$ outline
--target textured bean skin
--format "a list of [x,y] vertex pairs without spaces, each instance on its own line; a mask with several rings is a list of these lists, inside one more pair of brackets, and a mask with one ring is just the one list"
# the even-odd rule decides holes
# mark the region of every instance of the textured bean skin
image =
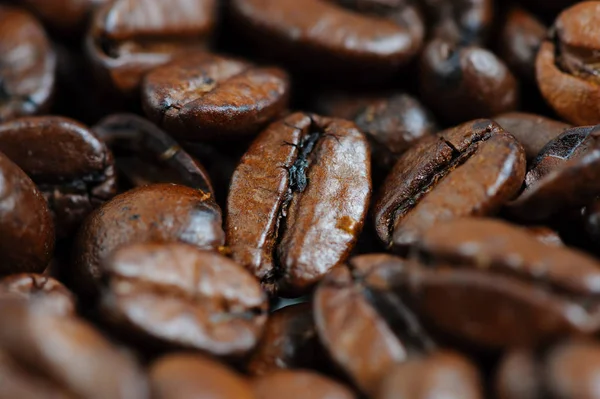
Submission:
[[[234,14],[243,33],[260,48],[278,48],[278,57],[294,67],[337,78],[379,80],[389,78],[395,69],[409,61],[418,51],[423,41],[424,29],[422,19],[414,6],[401,3],[382,7],[383,12],[369,11],[376,8],[376,2],[370,7],[369,2],[307,0],[303,3],[302,12],[298,13],[297,4],[294,0],[233,0],[232,5]],[[317,21],[324,21],[322,27],[317,26]],[[369,70],[368,75],[357,73]],[[357,72],[353,77],[350,72]],[[320,60],[315,64],[314,59]]]
[[517,193],[521,185],[525,171],[525,156],[521,145],[495,123],[489,120],[476,120],[445,131],[436,136],[423,140],[404,154],[398,161],[382,185],[374,209],[375,227],[380,238],[387,246],[400,253],[405,253],[418,238],[420,233],[441,221],[472,215],[483,216],[493,214]]
[[200,396],[213,399],[255,399],[249,384],[243,378],[219,363],[199,355],[186,353],[166,355],[153,362],[150,368],[150,381],[152,389],[152,397],[158,399],[195,399]]
[[98,290],[97,285],[102,273],[101,263],[119,246],[131,243],[153,241],[180,241],[189,243],[203,249],[215,249],[224,244],[224,233],[221,226],[221,212],[209,193],[174,184],[155,184],[134,189],[117,196],[93,212],[86,220],[77,235],[73,259],[73,277],[80,294],[86,297],[94,297]]
[[536,65],[536,74],[538,86],[545,99],[562,118],[577,126],[596,124],[600,123],[600,108],[598,100],[600,96],[600,92],[598,88],[597,51],[600,47],[600,42],[598,38],[598,21],[600,13],[600,4],[595,1],[584,1],[564,10],[557,19],[554,25],[555,37],[553,41],[547,40],[543,43],[537,56]]
[[365,138],[351,122],[295,113],[271,125],[258,136],[242,159],[233,176],[228,199],[226,229],[233,258],[253,272],[270,292],[280,291],[284,295],[305,292],[329,270],[348,256],[363,225],[371,192],[370,169],[370,155]]
[[267,302],[259,284],[252,275],[234,262],[214,252],[202,251],[188,244],[178,243],[167,243],[163,244],[148,243],[122,247],[104,262],[103,269],[106,283],[102,290],[100,307],[104,317],[125,335],[132,335],[170,347],[202,350],[216,356],[243,356],[256,345],[266,321]]
[[143,118],[133,114],[113,114],[99,121],[93,128],[95,135],[105,143],[114,154],[116,165],[120,172],[125,175],[129,183],[135,187],[156,183],[173,183],[180,184],[214,194],[211,182],[207,172],[200,162],[192,157],[178,145],[176,141],[160,128]]
[[33,306],[38,307],[44,311],[66,316],[75,314],[76,298],[64,285],[54,278],[45,275],[30,273],[22,273],[10,275],[0,279],[0,299],[13,298],[22,300]]
[[4,155],[0,153],[0,203],[0,252],[2,259],[0,266],[0,276],[14,273],[33,272],[41,273],[51,260],[55,240],[54,226],[51,215],[45,200],[34,184],[24,172]]
[[145,376],[135,362],[114,346],[89,324],[72,316],[62,316],[28,307],[20,301],[0,300],[0,318],[11,322],[4,324],[0,332],[0,374],[4,377],[0,386],[0,397],[7,398],[74,398],[78,397],[93,398],[124,398],[140,399],[147,398],[148,390]]
[[168,62],[178,55],[205,49],[215,24],[215,15],[217,4],[216,0],[176,0],[166,3],[161,0],[118,0],[107,3],[96,11],[86,38],[86,52],[94,67],[99,78],[117,92],[127,96],[132,96],[138,93],[141,80],[144,74],[154,68]]
[[382,270],[378,281],[384,287],[395,286],[394,291],[408,302],[410,307],[430,325],[476,345],[497,348],[546,342],[572,332],[591,333],[600,329],[600,315],[597,301],[599,289],[600,266],[595,259],[565,247],[552,247],[541,242],[524,230],[504,222],[488,219],[465,218],[441,224],[427,231],[412,256],[413,268]]
[[167,65],[155,69],[145,77],[142,89],[143,107],[149,117],[177,137],[192,141],[211,139],[224,139],[256,133],[261,127],[280,114],[287,107],[289,92],[289,83],[285,71],[275,68],[258,68],[244,61],[202,53],[190,57],[182,58]]
[[17,117],[42,113],[48,110],[55,90],[55,84],[56,56],[43,28],[35,18],[27,12],[20,9],[2,5],[0,11],[0,71],[2,94],[0,102],[0,122]]
[[53,214],[58,237],[62,238],[73,234],[87,215],[98,206],[116,194],[116,180],[113,156],[107,148],[87,127],[72,119],[54,116],[20,118],[0,125],[0,150],[27,173],[37,185],[47,201]]
[[533,221],[546,220],[564,210],[583,206],[590,202],[600,194],[600,187],[598,183],[600,176],[600,126],[585,127],[568,129],[546,145],[533,162],[525,178],[525,189],[516,200],[510,203],[508,208],[511,214],[520,220]]

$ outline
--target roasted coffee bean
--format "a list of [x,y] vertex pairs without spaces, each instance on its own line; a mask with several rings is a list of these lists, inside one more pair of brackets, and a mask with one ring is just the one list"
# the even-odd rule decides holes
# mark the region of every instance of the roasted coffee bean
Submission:
[[0,4],[0,70],[0,122],[20,116],[42,113],[48,110],[55,88],[56,56],[52,49],[51,44],[41,24],[31,15],[26,11]]
[[466,218],[437,225],[425,232],[412,254],[412,268],[387,270],[378,277],[382,290],[392,290],[398,295],[430,326],[472,344],[489,348],[501,348],[547,341],[571,333],[592,333],[600,330],[600,303],[598,297],[600,290],[600,264],[595,259],[571,249],[546,245],[522,229],[502,221],[489,219]]
[[548,245],[556,246],[560,247],[564,245],[562,240],[557,232],[547,227],[543,226],[529,226],[525,227],[528,232],[541,242]]
[[533,114],[517,112],[512,112],[496,116],[492,119],[497,123],[506,131],[513,135],[523,146],[528,162],[532,162],[548,142],[554,139],[566,130],[572,126],[565,123],[542,116]]
[[66,36],[75,33],[80,33],[83,29],[92,11],[98,6],[107,2],[109,0],[19,0],[23,5],[27,7],[38,16],[46,24],[54,31],[56,31]]
[[536,11],[546,13],[553,13],[558,12],[563,9],[568,7],[573,4],[580,2],[582,0],[523,0],[523,3],[525,3],[531,7]]
[[101,80],[126,96],[136,95],[144,73],[158,66],[166,63],[176,56],[206,48],[216,22],[217,0],[172,0],[168,2],[161,0],[115,0],[107,3],[95,12],[86,40],[86,51]]
[[314,310],[316,327],[321,341],[339,367],[346,373],[353,383],[365,393],[375,395],[381,383],[382,379],[394,364],[434,349],[435,345],[427,333],[422,328],[414,316],[395,296],[383,291],[375,293],[371,290],[368,282],[370,274],[380,267],[404,268],[404,260],[393,256],[382,254],[374,254],[352,258],[347,265],[340,266],[330,272],[318,286],[314,296]]
[[217,362],[196,354],[182,353],[167,355],[158,359],[150,366],[150,380],[152,391],[152,398],[159,399],[197,399],[201,398],[222,399],[255,399],[250,386],[242,377]]
[[55,234],[51,215],[46,202],[44,198],[24,172],[0,152],[0,256],[2,260],[0,264],[0,276],[14,273],[43,272],[51,259],[54,247]]
[[431,107],[435,114],[450,123],[460,123],[475,118],[490,117],[497,114],[514,110],[518,103],[518,83],[510,71],[499,58],[483,47],[459,45],[444,39],[435,39],[425,46],[421,57],[419,82],[422,99]]
[[29,273],[22,274],[14,274],[0,279],[0,300],[7,298],[16,298],[24,301],[32,306],[39,307],[42,311],[59,315],[75,315],[76,300],[74,296],[62,283],[51,277],[39,274]]
[[450,352],[439,351],[424,357],[412,359],[394,366],[385,378],[378,392],[377,399],[427,399],[432,398],[457,399],[483,399],[483,385],[476,366],[460,355]]
[[352,249],[362,228],[366,215],[371,191],[370,158],[367,141],[353,123],[343,120],[296,113],[272,124],[258,136],[242,159],[233,176],[228,199],[226,227],[228,242],[233,258],[253,272],[270,293],[279,292],[284,296],[304,293],[334,266],[344,261]]
[[282,369],[325,369],[328,362],[324,350],[319,341],[314,321],[311,303],[302,303],[282,308],[272,313],[268,320],[262,337],[246,367],[249,374],[259,376]]
[[600,70],[598,66],[600,45],[600,1],[583,1],[563,11],[556,20],[554,26],[554,41],[545,41],[542,45],[538,54],[536,64],[536,75],[539,88],[546,100],[561,117],[575,125],[588,125],[600,123],[600,108],[598,100],[600,96],[599,80]]
[[600,398],[597,382],[597,377],[600,370],[600,345],[595,341],[584,339],[574,339],[544,349],[516,349],[506,354],[499,367],[496,377],[496,387],[498,399],[536,399],[540,398],[551,399],[595,399]]
[[119,195],[95,210],[86,220],[79,231],[74,247],[72,278],[74,287],[82,297],[94,297],[97,293],[97,285],[102,273],[101,263],[117,248],[125,244],[154,241],[179,241],[188,243],[203,249],[216,249],[224,244],[225,236],[221,226],[222,221],[221,212],[210,193],[174,184],[157,184],[136,188]]
[[372,159],[376,167],[385,173],[389,171],[400,155],[423,137],[431,135],[439,131],[430,112],[416,99],[407,94],[401,93],[381,95],[365,95],[359,96],[351,94],[330,93],[318,96],[316,108],[321,114],[337,117],[354,121],[360,130],[365,133],[371,145]]
[[101,313],[114,328],[125,335],[134,337],[136,342],[147,341],[168,347],[198,349],[217,356],[239,357],[247,354],[258,342],[267,318],[267,300],[258,283],[250,273],[231,260],[215,252],[202,251],[188,244],[178,243],[145,243],[122,247],[105,261],[102,268],[105,277],[100,302]]
[[339,383],[331,380],[325,377],[310,371],[289,371],[281,370],[261,377],[255,378],[252,382],[252,386],[256,399],[276,399],[284,397],[288,399],[355,399],[356,397],[350,390]]
[[534,221],[547,220],[563,210],[581,207],[595,199],[600,193],[600,126],[594,126],[569,129],[547,144],[540,153],[531,166],[525,178],[525,187],[523,193],[514,201],[508,207],[510,214],[521,220]]
[[441,221],[467,216],[482,216],[494,214],[506,202],[516,195],[521,186],[525,172],[525,159],[523,150],[520,144],[495,123],[489,120],[476,120],[445,131],[436,136],[424,139],[405,153],[395,165],[382,186],[374,210],[376,230],[382,241],[398,253],[405,253],[409,247],[417,241],[421,233]]
[[216,139],[226,140],[231,138],[253,134],[284,111],[287,107],[289,94],[289,82],[285,72],[277,68],[259,68],[240,60],[204,53],[200,53],[179,59],[169,64],[155,69],[144,78],[142,89],[142,97],[144,110],[150,119],[164,128],[177,138],[193,141]]
[[412,59],[420,49],[425,32],[422,18],[415,6],[406,1],[350,0],[304,0],[301,5],[295,0],[232,0],[232,11],[243,34],[264,52],[286,62],[291,67],[341,80],[349,80],[356,84],[360,81],[383,81],[394,75],[399,67]]
[[431,17],[433,25],[430,35],[434,38],[443,38],[455,43],[472,44],[481,44],[485,41],[492,23],[493,11],[493,0],[420,0]]
[[0,124],[0,150],[28,174],[45,197],[53,214],[58,238],[62,238],[73,234],[86,216],[95,208],[116,194],[116,185],[113,156],[105,145],[85,126],[69,118],[50,116],[21,118]]
[[547,28],[534,15],[519,7],[513,6],[508,13],[500,35],[499,44],[499,52],[500,56],[506,63],[513,73],[528,82],[535,82],[535,66],[537,53],[542,43],[546,38],[547,34]]
[[37,308],[32,309],[20,301],[0,300],[0,319],[6,321],[0,330],[0,373],[2,380],[0,387],[0,398],[120,398],[143,399],[148,397],[148,389],[144,375],[132,359],[126,356],[103,337],[91,326],[73,316],[62,316]]
[[212,187],[208,174],[202,165],[179,146],[177,142],[158,127],[145,119],[133,114],[115,114],[107,117],[98,122],[93,128],[94,132],[113,151],[117,168],[126,178],[131,186],[136,187],[156,183],[177,183],[206,192],[213,193]]

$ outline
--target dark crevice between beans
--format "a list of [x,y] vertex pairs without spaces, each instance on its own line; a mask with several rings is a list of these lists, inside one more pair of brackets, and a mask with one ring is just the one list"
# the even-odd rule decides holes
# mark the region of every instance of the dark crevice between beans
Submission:
[[[388,222],[388,232],[390,237],[393,237],[396,221],[405,215],[418,204],[419,201],[434,188],[437,183],[444,178],[451,172],[463,164],[476,152],[479,147],[479,143],[488,140],[491,136],[492,128],[486,128],[485,132],[474,138],[467,148],[462,152],[456,148],[453,144],[441,137],[440,140],[452,150],[452,158],[446,163],[437,166],[432,174],[425,179],[419,190],[409,198],[399,204],[393,212]],[[387,246],[393,245],[391,239]]]

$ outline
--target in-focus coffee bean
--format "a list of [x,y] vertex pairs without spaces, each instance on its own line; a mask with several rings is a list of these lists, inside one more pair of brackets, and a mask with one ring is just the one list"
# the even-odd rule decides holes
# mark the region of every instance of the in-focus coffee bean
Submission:
[[351,251],[364,224],[371,192],[370,155],[366,139],[352,122],[300,113],[295,113],[272,124],[257,137],[243,157],[233,176],[228,199],[226,227],[228,244],[233,258],[253,272],[261,281],[266,290],[272,293],[279,292],[283,295],[303,294],[334,266],[344,261]]
[[405,153],[396,164],[381,187],[374,209],[375,224],[378,235],[385,245],[400,253],[405,253],[411,245],[417,241],[421,233],[441,221],[467,216],[483,216],[493,214],[516,195],[521,186],[525,172],[525,158],[522,146],[494,122],[487,120],[476,120],[442,132],[436,136],[424,139]]

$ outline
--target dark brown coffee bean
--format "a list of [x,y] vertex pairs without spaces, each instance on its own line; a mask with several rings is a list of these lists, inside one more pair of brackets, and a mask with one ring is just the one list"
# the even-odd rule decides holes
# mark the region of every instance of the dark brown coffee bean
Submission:
[[43,272],[51,259],[54,247],[54,227],[51,215],[43,196],[24,172],[0,152],[0,256],[2,260],[0,264],[0,276],[9,274],[30,272],[37,273]]
[[232,137],[254,134],[271,120],[278,116],[287,108],[289,93],[289,84],[287,76],[283,70],[275,68],[259,68],[240,60],[204,53],[200,53],[179,59],[167,65],[155,69],[144,78],[142,89],[143,107],[148,117],[178,138],[193,141],[216,139],[226,140]]
[[261,377],[255,378],[252,382],[252,386],[256,399],[276,399],[284,397],[291,399],[355,399],[356,397],[350,390],[339,383],[320,375],[310,371],[289,371],[281,370]]
[[55,88],[56,57],[52,49],[51,44],[42,26],[32,15],[22,9],[0,5],[0,69],[0,122],[20,116],[42,113],[48,110]]
[[86,40],[86,51],[101,79],[115,89],[126,95],[133,95],[137,93],[143,75],[150,70],[169,61],[176,56],[205,48],[215,25],[217,0],[173,0],[166,3],[161,0],[115,0],[108,3],[95,12]]
[[348,79],[355,83],[360,80],[381,81],[394,75],[399,67],[411,60],[420,49],[424,35],[424,28],[421,16],[413,5],[406,1],[348,0],[306,0],[300,3],[294,0],[234,0],[231,5],[243,34],[265,52],[287,62],[290,66],[322,75],[333,76],[337,79]]
[[109,1],[107,0],[21,0],[20,2],[27,7],[38,16],[46,24],[53,30],[58,32],[65,36],[82,31],[93,9]]
[[516,194],[521,186],[525,172],[525,159],[523,150],[520,144],[495,123],[489,120],[476,120],[445,131],[434,137],[424,139],[405,153],[395,165],[381,188],[374,210],[376,229],[381,240],[396,251],[403,253],[416,241],[422,232],[441,221],[467,216],[480,216],[491,215]]
[[2,380],[0,387],[0,398],[120,398],[143,399],[149,396],[145,376],[133,361],[112,345],[88,324],[72,316],[60,316],[38,308],[32,309],[20,301],[0,300],[0,319],[5,321],[0,331],[0,373]]
[[594,259],[571,249],[549,246],[539,241],[525,230],[501,221],[489,219],[467,218],[437,225],[424,233],[412,256],[414,267],[392,272],[379,278],[384,289],[393,289],[428,325],[473,344],[494,348],[543,342],[572,332],[591,333],[600,330],[600,303],[598,297],[600,290],[600,264]]
[[517,106],[519,97],[517,81],[504,63],[491,52],[481,47],[471,45],[467,46],[457,44],[445,39],[435,39],[425,46],[421,57],[419,82],[422,99],[429,105],[436,115],[450,123],[461,123],[475,118],[490,117],[497,114],[514,110]]
[[93,129],[96,135],[107,144],[114,154],[117,168],[126,178],[131,186],[136,187],[156,183],[176,183],[207,192],[213,193],[211,182],[206,171],[202,165],[179,146],[177,142],[158,127],[145,119],[133,114],[114,114],[103,119],[96,124]]
[[432,20],[433,25],[431,31],[430,36],[434,38],[443,38],[452,42],[457,43],[471,44],[482,43],[485,41],[493,19],[493,1],[489,0],[420,0],[424,6]]
[[403,153],[421,138],[436,133],[438,129],[430,112],[416,99],[407,94],[371,95],[361,95],[334,93],[318,95],[316,109],[326,115],[337,117],[354,121],[360,130],[367,135],[371,145],[373,163],[386,174],[399,157]]
[[233,176],[228,199],[226,231],[233,258],[253,272],[269,292],[281,291],[282,296],[304,293],[334,266],[344,261],[351,251],[364,224],[371,191],[370,168],[370,156],[367,141],[353,123],[339,119],[334,119],[299,113],[295,113],[271,125],[258,136],[242,159]]
[[532,162],[546,144],[572,126],[565,123],[544,117],[539,115],[517,112],[512,112],[493,117],[494,121],[500,125],[503,129],[513,135],[523,146],[528,162]]
[[259,376],[282,369],[326,369],[327,363],[326,356],[318,338],[313,316],[311,303],[302,303],[278,309],[270,315],[261,339],[246,367],[249,374]]
[[4,298],[16,298],[24,301],[32,306],[39,307],[42,311],[66,316],[75,314],[76,300],[74,295],[61,283],[57,280],[51,277],[39,274],[27,273],[10,275],[0,279],[0,300],[4,300]]
[[116,183],[114,169],[114,161],[112,155],[105,145],[85,126],[69,118],[50,116],[20,118],[0,125],[0,150],[27,173],[37,185],[48,202],[50,209],[53,213],[58,238],[66,237],[75,232],[85,217],[95,208],[116,194]]
[[595,399],[600,398],[597,382],[597,377],[600,370],[600,345],[595,341],[584,339],[578,339],[561,343],[544,350],[516,349],[506,354],[499,367],[496,378],[497,399],[562,399],[566,398],[577,399]]
[[600,99],[598,56],[600,48],[599,22],[600,18],[600,1],[583,1],[563,11],[556,20],[554,26],[554,41],[545,41],[542,45],[538,54],[536,64],[536,75],[539,88],[545,99],[561,117],[575,125],[590,125],[600,123]]
[[117,248],[125,244],[154,241],[179,241],[188,243],[203,249],[216,249],[224,244],[225,236],[221,226],[222,219],[220,210],[209,193],[174,184],[157,184],[136,188],[117,196],[94,211],[86,220],[79,231],[74,248],[74,260],[72,275],[74,287],[80,295],[87,297],[97,294],[97,285],[102,273],[101,263]]
[[499,44],[499,55],[513,72],[521,78],[530,82],[535,82],[535,66],[537,53],[542,43],[546,38],[547,34],[547,28],[532,14],[520,7],[512,6],[508,13],[500,35]]
[[250,386],[244,379],[233,371],[214,361],[196,354],[181,353],[164,356],[153,363],[150,369],[150,378],[152,390],[152,399],[198,399],[202,398],[219,399],[255,399]]
[[168,347],[198,349],[216,356],[237,357],[245,355],[257,344],[267,318],[267,300],[258,283],[250,273],[231,260],[215,252],[202,251],[188,244],[178,243],[145,243],[122,247],[105,261],[102,268],[105,275],[100,305],[102,315],[116,329],[125,335],[134,337],[136,342],[145,340]]
[[525,178],[525,187],[523,192],[516,200],[509,204],[509,213],[520,220],[533,221],[540,221],[549,219],[563,210],[584,206],[600,194],[600,126],[594,126],[569,129],[547,144],[532,164]]
[[338,366],[345,372],[354,384],[366,394],[375,395],[385,375],[395,363],[401,362],[412,356],[431,350],[436,346],[411,313],[401,303],[384,291],[379,292],[377,296],[370,289],[368,282],[370,274],[380,267],[404,268],[404,263],[402,259],[387,254],[375,254],[352,258],[347,265],[342,265],[331,271],[317,287],[314,297],[315,324],[322,343]]
[[476,367],[465,358],[455,353],[439,351],[428,356],[412,359],[394,366],[385,378],[378,392],[377,399],[427,399],[439,397],[446,399],[483,399],[483,385]]

